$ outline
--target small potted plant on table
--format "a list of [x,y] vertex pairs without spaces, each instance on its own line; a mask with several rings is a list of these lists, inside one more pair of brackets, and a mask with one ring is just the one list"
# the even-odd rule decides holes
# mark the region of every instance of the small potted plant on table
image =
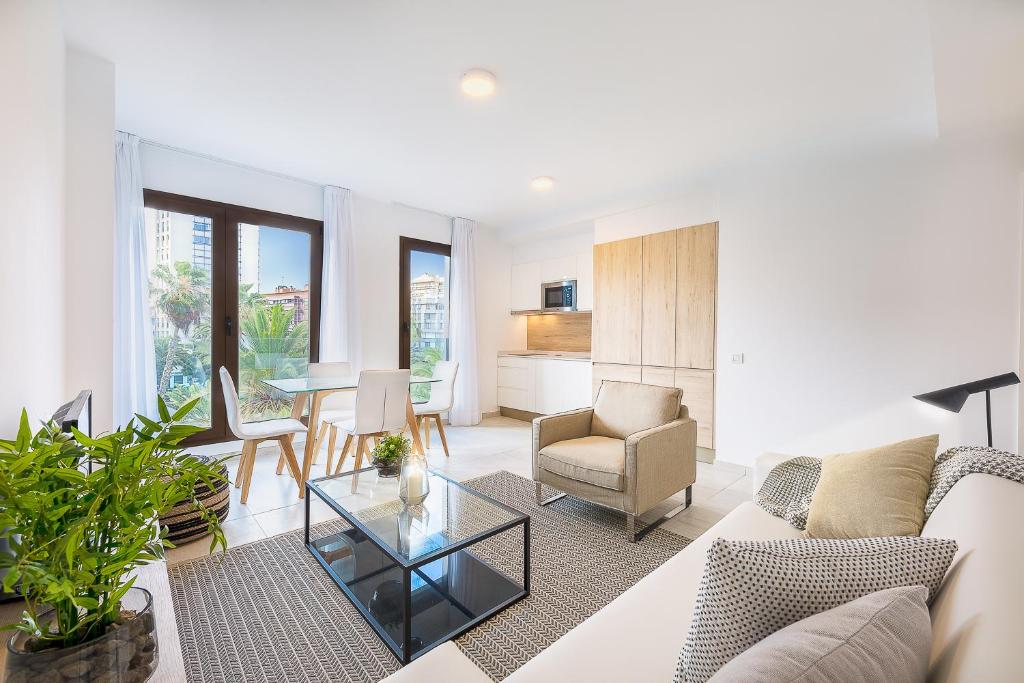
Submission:
[[160,534],[159,515],[191,499],[206,520],[213,537],[210,550],[227,545],[217,517],[194,498],[197,482],[212,488],[223,479],[219,463],[200,460],[184,454],[179,442],[202,429],[181,423],[198,399],[171,414],[161,399],[159,421],[139,416],[122,430],[93,439],[76,430],[69,436],[50,423],[33,435],[24,410],[16,440],[0,440],[0,528],[7,528],[11,547],[0,552],[0,568],[8,569],[1,585],[6,592],[17,586],[25,602],[21,621],[1,628],[18,630],[9,642],[5,670],[8,683],[35,681],[102,681],[106,683],[139,682],[148,679],[157,667],[157,634],[152,595],[134,585],[133,569],[163,558],[164,547],[172,547]]
[[400,475],[402,459],[411,451],[411,442],[406,438],[400,435],[389,435],[382,438],[376,445],[371,453],[371,462],[377,469],[380,477],[396,477]]

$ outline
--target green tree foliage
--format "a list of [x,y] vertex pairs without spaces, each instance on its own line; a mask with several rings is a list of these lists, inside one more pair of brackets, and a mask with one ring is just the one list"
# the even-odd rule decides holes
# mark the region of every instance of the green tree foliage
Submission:
[[244,419],[264,419],[283,416],[289,411],[292,401],[290,397],[276,395],[262,380],[272,378],[289,378],[302,376],[307,372],[309,352],[309,330],[306,321],[294,323],[293,312],[278,304],[267,306],[256,303],[247,307],[240,321],[239,350],[240,394]]
[[191,328],[204,318],[209,319],[210,292],[210,284],[208,272],[183,261],[174,263],[173,269],[164,264],[159,265],[153,270],[150,286],[154,303],[173,325],[174,331],[168,339],[158,384],[158,391],[161,395],[168,390],[176,363],[169,362],[165,359],[177,359],[182,339],[188,338]]

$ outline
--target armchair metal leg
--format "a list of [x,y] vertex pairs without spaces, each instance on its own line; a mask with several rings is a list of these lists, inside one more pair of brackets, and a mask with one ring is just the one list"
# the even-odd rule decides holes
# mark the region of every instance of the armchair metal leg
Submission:
[[685,503],[674,508],[657,520],[646,526],[637,533],[635,531],[635,516],[627,514],[626,529],[627,533],[627,537],[632,543],[640,540],[649,533],[684,510],[690,507],[692,502],[692,485],[685,488]]
[[559,493],[545,500],[542,497],[542,493],[541,489],[542,485],[540,482],[535,482],[535,492],[536,500],[538,505],[545,506],[563,498],[568,494],[565,493]]

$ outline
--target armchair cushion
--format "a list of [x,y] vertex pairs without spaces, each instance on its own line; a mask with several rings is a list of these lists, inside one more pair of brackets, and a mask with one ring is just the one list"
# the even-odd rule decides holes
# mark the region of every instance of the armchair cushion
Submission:
[[681,390],[677,388],[605,380],[601,385],[593,409],[593,415],[590,433],[595,436],[600,436],[623,440],[631,434],[662,425],[676,419],[680,412]]
[[559,442],[549,445],[539,451],[538,464],[543,469],[554,474],[600,487],[620,491],[624,490],[625,444],[623,440],[600,436],[588,436]]

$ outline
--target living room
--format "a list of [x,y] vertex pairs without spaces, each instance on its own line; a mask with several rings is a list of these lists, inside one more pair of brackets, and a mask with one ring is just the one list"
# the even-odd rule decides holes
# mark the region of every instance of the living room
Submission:
[[1,115],[3,282],[14,330],[1,338],[5,392],[0,393],[0,618],[4,630],[0,680],[156,680],[544,681],[569,676],[606,680],[1018,680],[1024,675],[1020,515],[1024,510],[1020,378],[1024,212],[1024,6],[1011,0],[882,2],[445,3],[245,3],[7,0],[0,10],[0,83],[9,103]]

